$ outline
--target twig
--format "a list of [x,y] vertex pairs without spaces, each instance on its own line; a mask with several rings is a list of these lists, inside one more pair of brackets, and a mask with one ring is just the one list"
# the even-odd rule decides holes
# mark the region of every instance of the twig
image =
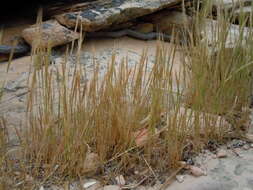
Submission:
[[152,175],[154,174],[151,174],[147,176],[142,179],[141,181],[136,184],[122,186],[121,189],[132,189],[136,188],[140,185],[147,179]]
[[156,179],[158,182],[159,180],[155,173],[145,158],[142,156],[143,159],[151,172]]

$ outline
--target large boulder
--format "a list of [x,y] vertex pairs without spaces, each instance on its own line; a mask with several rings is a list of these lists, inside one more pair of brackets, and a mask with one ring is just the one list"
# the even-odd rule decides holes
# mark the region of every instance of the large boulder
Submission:
[[79,12],[71,12],[62,14],[56,16],[56,19],[62,24],[70,28],[74,28],[77,24],[82,26],[82,30],[88,32],[92,32],[107,28],[113,25],[129,21],[129,20],[146,15],[171,6],[177,4],[183,0],[112,0],[108,1],[100,1],[87,8],[85,8]]

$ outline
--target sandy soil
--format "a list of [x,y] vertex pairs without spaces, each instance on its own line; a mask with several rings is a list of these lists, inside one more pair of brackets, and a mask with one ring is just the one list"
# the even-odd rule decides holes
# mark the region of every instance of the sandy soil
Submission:
[[[22,123],[24,124],[25,113],[26,109],[26,96],[29,90],[27,84],[27,79],[29,75],[29,72],[32,67],[32,59],[28,54],[27,56],[15,59],[11,63],[7,74],[6,70],[8,66],[8,62],[0,62],[0,84],[5,87],[2,99],[0,103],[1,110],[0,111],[0,115],[4,115],[7,121],[9,128],[12,129],[18,126]],[[140,59],[143,51],[148,51],[148,58],[153,65],[154,59],[156,53],[157,41],[142,41],[127,37],[123,37],[118,39],[98,39],[86,40],[83,46],[82,53],[90,56],[91,58],[93,54],[97,55],[97,59],[102,62],[105,66],[110,59],[113,51],[115,50],[118,52],[117,57],[118,63],[123,58],[127,56],[132,59],[136,59],[131,63],[136,64]],[[16,26],[12,26],[4,30],[3,40],[4,44],[8,44],[14,35],[18,35],[21,33],[22,29],[26,27],[28,23],[26,23],[17,27]],[[178,50],[175,57],[174,64],[174,72],[178,73],[181,68],[181,57],[180,50]],[[164,43],[164,47],[169,50],[176,47],[172,44]],[[52,60],[53,59],[56,61],[63,57],[58,52],[57,56],[53,56]],[[87,63],[85,55],[82,60],[82,62],[87,65],[92,63]]]

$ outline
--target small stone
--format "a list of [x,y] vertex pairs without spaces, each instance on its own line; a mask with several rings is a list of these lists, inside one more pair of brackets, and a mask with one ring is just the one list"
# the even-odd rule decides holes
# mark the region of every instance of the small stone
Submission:
[[85,181],[83,184],[83,188],[86,190],[95,190],[101,187],[101,183],[98,181],[94,179],[92,179]]
[[205,171],[198,167],[194,166],[190,166],[189,168],[192,175],[196,177],[198,177],[202,176],[207,175]]
[[142,129],[133,133],[134,139],[135,137],[135,142],[138,147],[144,146],[146,143],[148,139],[148,131],[145,127],[144,129]]
[[98,189],[100,190],[120,190],[121,189],[120,186],[116,185],[108,185],[106,186],[105,186],[101,188]]
[[120,175],[114,178],[116,179],[118,185],[125,185],[126,183],[124,178],[123,175]]
[[221,149],[217,152],[217,158],[226,158],[227,156],[227,152],[225,150]]
[[249,144],[245,144],[243,147],[244,150],[249,150],[251,148]]
[[253,148],[253,143],[249,146],[252,148]]
[[179,165],[182,166],[186,167],[187,163],[184,161],[179,161]]
[[176,180],[180,183],[184,182],[184,180],[185,176],[183,175],[176,175]]

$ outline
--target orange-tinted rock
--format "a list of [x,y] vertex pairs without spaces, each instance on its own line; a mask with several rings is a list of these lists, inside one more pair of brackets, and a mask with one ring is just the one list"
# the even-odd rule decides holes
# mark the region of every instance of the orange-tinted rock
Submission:
[[70,30],[65,27],[61,25],[55,20],[50,20],[45,22],[44,22],[40,25],[42,26],[37,25],[33,25],[28,28],[23,30],[22,35],[23,37],[31,46],[36,47],[43,47],[41,48],[54,47],[60,45],[62,45],[70,42],[79,38],[79,34]]

